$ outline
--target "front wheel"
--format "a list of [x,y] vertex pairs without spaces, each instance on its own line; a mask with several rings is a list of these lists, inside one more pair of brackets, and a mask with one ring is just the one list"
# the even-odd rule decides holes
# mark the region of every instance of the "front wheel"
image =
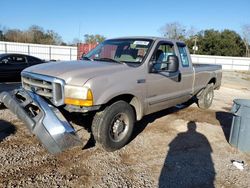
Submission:
[[118,101],[107,107],[102,111],[101,112],[97,112],[95,116],[94,117],[92,125],[92,132],[94,136],[96,141],[106,150],[109,151],[113,151],[119,149],[125,145],[126,145],[130,138],[133,130],[135,119],[135,114],[133,108],[127,102],[123,101]]
[[214,84],[212,83],[208,84],[207,86],[201,94],[197,99],[198,99],[198,107],[202,109],[208,109],[212,104],[214,96]]

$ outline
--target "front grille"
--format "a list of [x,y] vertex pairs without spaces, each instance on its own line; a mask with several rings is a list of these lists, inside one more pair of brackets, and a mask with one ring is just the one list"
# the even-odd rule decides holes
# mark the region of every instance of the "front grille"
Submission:
[[49,99],[52,99],[53,97],[53,87],[51,82],[46,81],[32,78],[23,76],[22,79],[23,88],[27,90],[32,91],[38,94],[39,95],[43,96]]
[[63,94],[63,89],[64,81],[56,78],[40,75],[35,74],[31,73],[23,72],[22,75],[22,85],[24,89],[35,93],[48,99],[54,104],[57,106],[62,105],[64,100],[63,99],[64,95]]

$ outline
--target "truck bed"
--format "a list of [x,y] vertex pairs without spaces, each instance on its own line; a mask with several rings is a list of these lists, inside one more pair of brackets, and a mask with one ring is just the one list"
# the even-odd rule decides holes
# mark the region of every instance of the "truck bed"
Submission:
[[214,71],[219,70],[221,69],[221,65],[206,64],[203,64],[193,63],[193,67],[194,67],[196,73],[206,71]]
[[219,87],[221,84],[222,71],[221,73],[222,68],[221,65],[205,64],[203,64],[193,63],[194,75],[195,79],[194,80],[194,89],[193,87],[194,94],[198,92],[207,85],[210,80],[211,82],[211,78],[215,78],[214,82],[215,82],[214,88],[219,88]]

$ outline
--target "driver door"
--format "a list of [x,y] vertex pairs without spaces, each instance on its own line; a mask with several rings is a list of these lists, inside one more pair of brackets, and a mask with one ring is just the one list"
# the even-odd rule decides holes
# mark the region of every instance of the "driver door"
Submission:
[[[168,58],[169,55],[175,55],[176,53],[174,44],[170,42],[166,41],[161,41],[157,45],[153,54],[151,58],[150,63],[156,63],[156,66],[153,67],[159,70],[157,72],[157,70],[153,73],[148,73],[147,78],[147,101],[148,107],[147,114],[155,112],[175,105],[181,103],[185,100],[182,93],[182,81],[181,79],[177,81],[174,79],[166,72],[168,64],[166,62]],[[165,62],[162,65],[161,62]]]

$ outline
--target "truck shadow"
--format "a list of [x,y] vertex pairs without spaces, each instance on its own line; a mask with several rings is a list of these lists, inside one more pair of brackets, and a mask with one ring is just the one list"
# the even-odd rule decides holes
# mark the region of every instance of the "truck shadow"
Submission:
[[7,108],[4,106],[4,105],[0,103],[0,110],[3,110]]
[[134,129],[130,140],[128,143],[129,143],[134,140],[137,136],[138,135],[144,131],[144,130],[148,125],[149,124],[160,118],[165,116],[179,111],[189,107],[190,106],[196,102],[195,100],[191,100],[187,102],[186,103],[165,109],[158,112],[153,113],[145,116],[139,121],[135,123]]
[[[186,111],[182,113],[191,113],[192,115],[188,114],[188,119],[183,119],[189,121],[205,122],[221,126],[222,129],[224,133],[226,140],[229,141],[230,132],[231,128],[231,124],[233,115],[230,112],[214,111],[209,110],[213,113],[207,113],[211,115],[210,116],[204,119],[204,115],[206,115],[206,111],[203,111],[197,108],[197,110],[189,112],[191,110],[184,110],[187,108],[194,103],[196,102],[194,101],[189,101],[189,102],[182,105],[177,105],[179,106],[169,108],[143,117],[143,119],[135,123],[134,129],[130,139],[127,144],[128,144],[135,139],[138,135],[142,133],[149,124],[160,118],[183,110]],[[84,149],[88,149],[94,147],[95,147],[95,143],[96,143],[91,130],[92,121],[93,121],[94,114],[84,115],[80,115],[76,113],[72,113],[64,112],[64,116],[71,122],[78,125],[86,130],[90,134],[90,138],[89,139],[83,148]]]
[[10,135],[15,133],[16,131],[16,129],[14,125],[4,120],[0,120],[0,143],[7,137]]
[[89,133],[90,133],[90,137],[86,144],[84,145],[82,149],[88,149],[94,147],[96,142],[95,141],[94,137],[91,130],[91,127],[94,116],[92,113],[87,115],[80,115],[77,113],[70,113],[66,111],[63,111],[63,115],[64,115],[66,119],[75,124],[83,128]]
[[[149,124],[153,122],[157,119],[162,117],[176,112],[182,109],[184,109],[196,102],[192,100],[189,101],[181,105],[178,105],[175,107],[168,108],[163,110],[143,117],[143,119],[135,123],[134,129],[130,139],[127,144],[128,144],[136,138],[139,134],[143,132],[143,131],[147,126]],[[95,147],[96,142],[92,133],[91,128],[92,122],[94,117],[94,113],[93,113],[86,115],[80,115],[77,113],[70,113],[64,110],[62,110],[62,112],[66,119],[73,123],[78,125],[82,127],[87,131],[90,133],[90,137],[86,144],[84,145],[83,149],[88,149],[94,147]]]
[[[139,134],[143,132],[146,127],[151,123],[152,123],[156,120],[167,115],[174,113],[182,109],[176,107],[172,107],[149,115],[148,115],[144,117],[139,121],[135,123],[134,129],[130,140],[129,143],[135,139]],[[187,107],[189,106],[185,106],[185,108]]]
[[134,138],[135,140],[136,136],[143,132],[146,127],[157,119],[168,115],[176,113],[176,118],[182,119],[186,121],[205,122],[211,124],[216,125],[221,127],[224,134],[226,140],[229,141],[230,134],[232,121],[233,117],[233,114],[229,112],[222,111],[206,110],[202,110],[198,108],[185,109],[191,105],[182,105],[180,108],[174,107],[157,112],[146,116],[140,121],[135,124],[134,130],[130,143]]

